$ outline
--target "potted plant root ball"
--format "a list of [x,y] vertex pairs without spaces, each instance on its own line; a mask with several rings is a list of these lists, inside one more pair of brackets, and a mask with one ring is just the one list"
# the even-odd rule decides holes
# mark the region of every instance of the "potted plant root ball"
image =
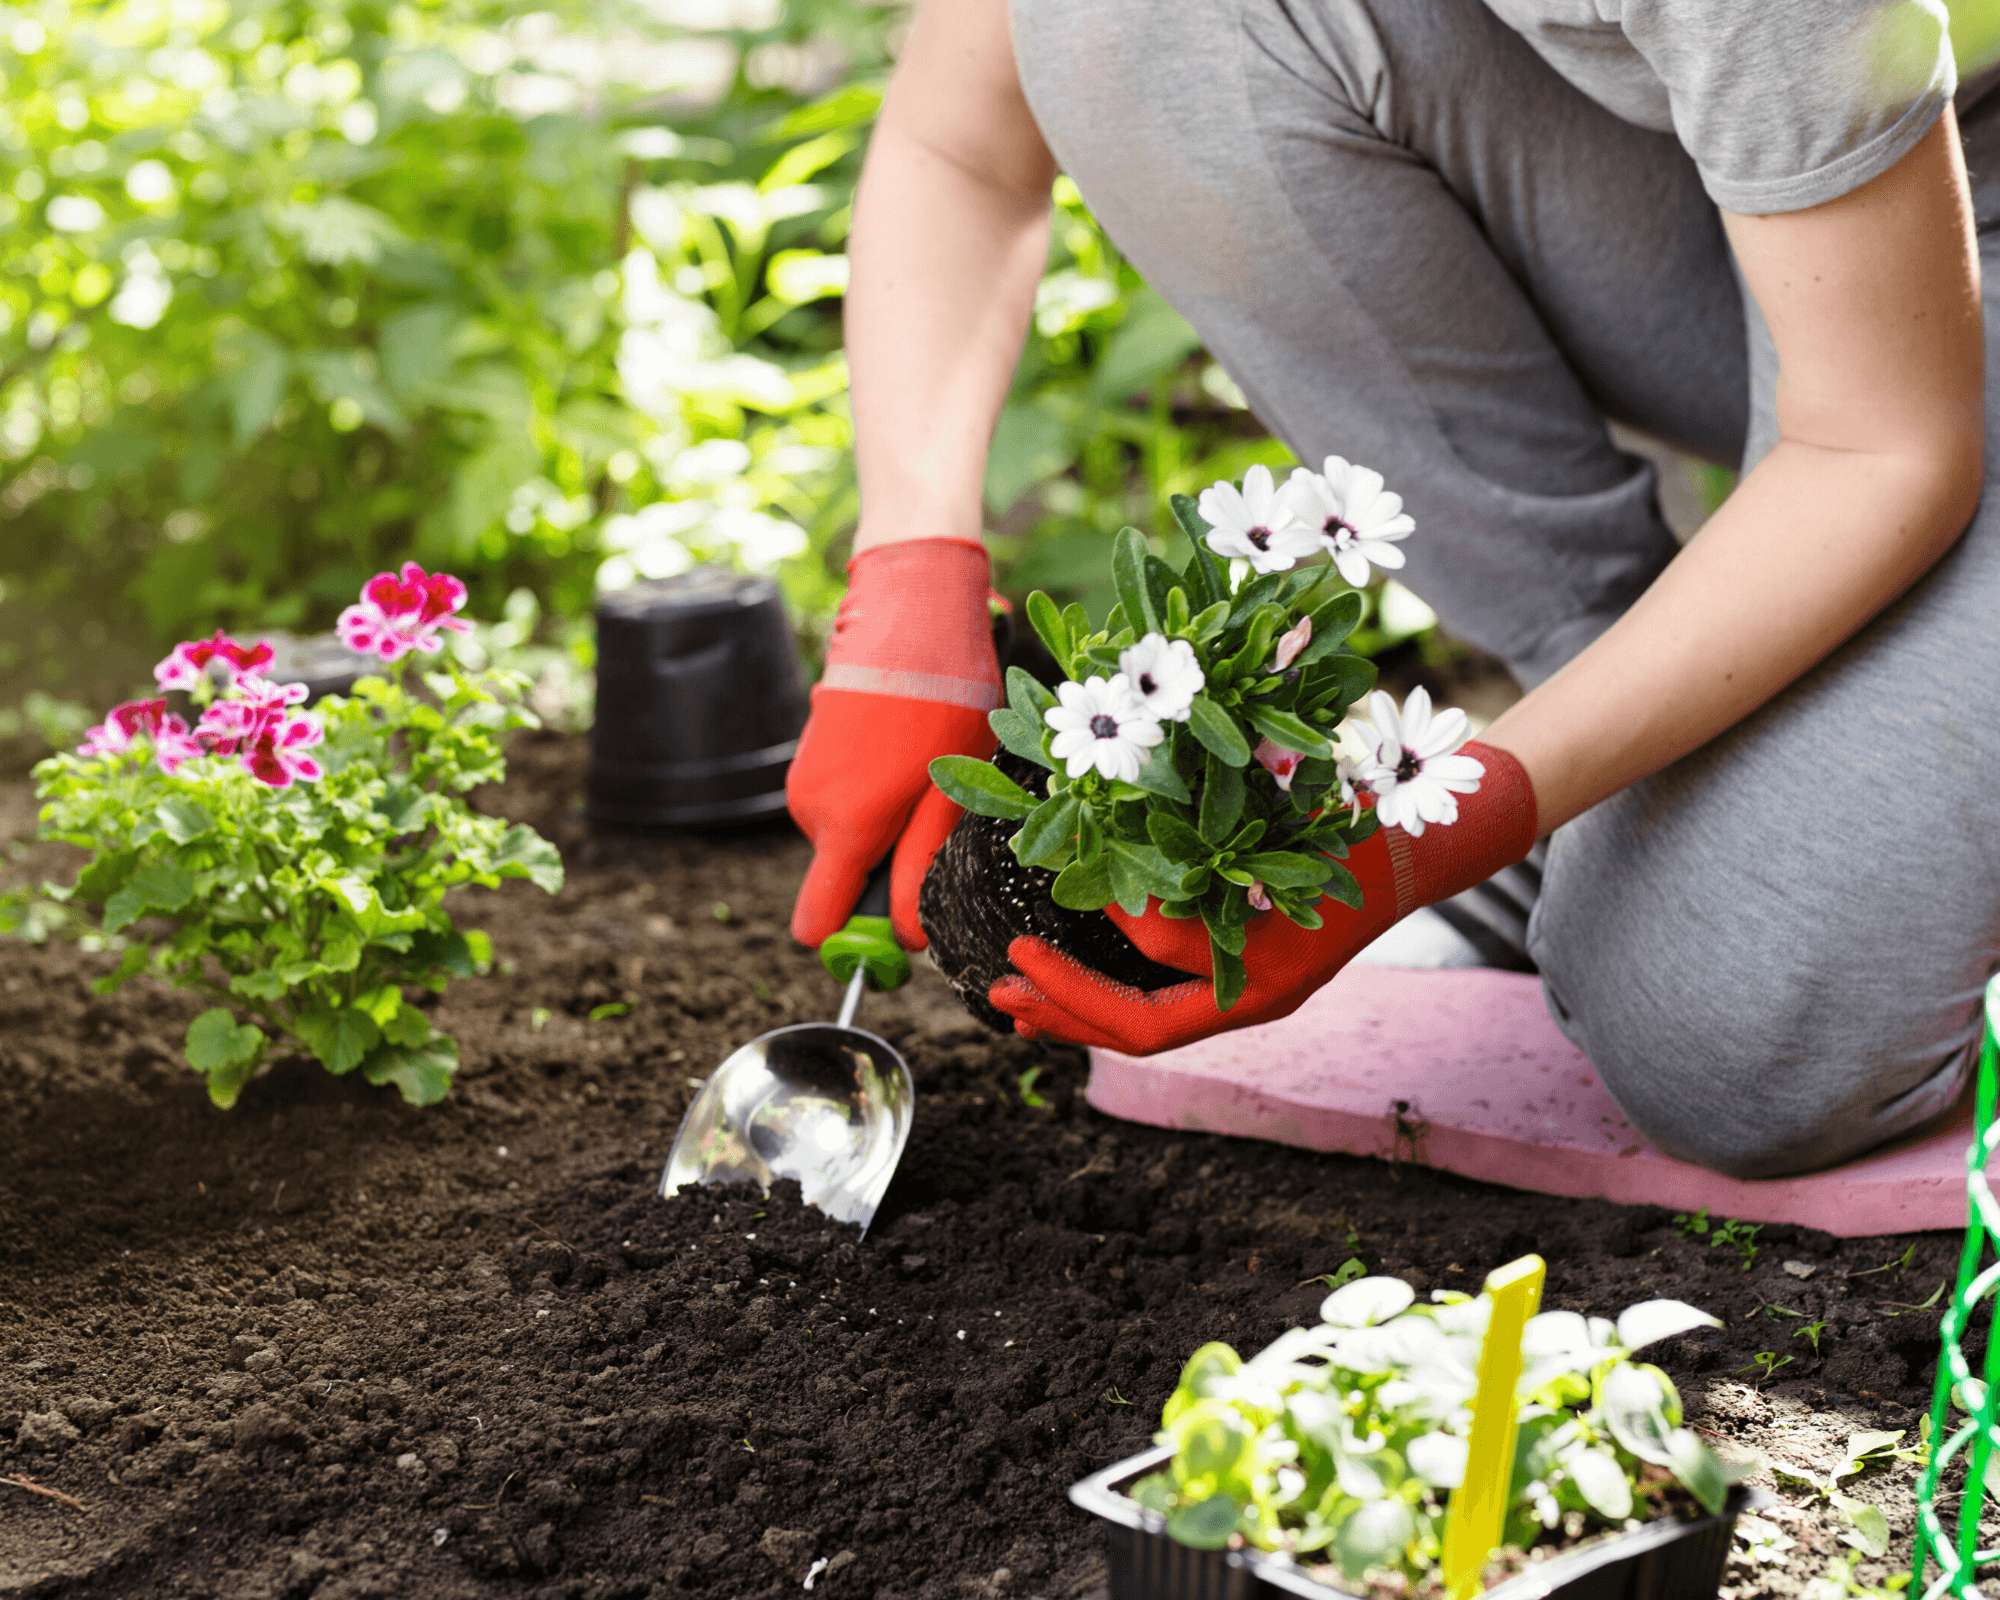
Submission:
[[[1025,613],[1064,675],[1053,692],[1018,668],[1007,673],[1007,705],[990,716],[1002,749],[990,762],[955,755],[932,762],[933,781],[969,812],[936,856],[919,907],[933,960],[975,1014],[1003,1031],[1012,1024],[986,997],[993,983],[1012,972],[1008,944],[1029,934],[1113,979],[1149,991],[1212,976],[1217,1007],[1226,1012],[1244,991],[1246,930],[1252,919],[1275,912],[1308,929],[1320,926],[1323,896],[1358,907],[1361,892],[1340,858],[1378,825],[1365,785],[1393,783],[1393,769],[1375,771],[1365,739],[1338,756],[1334,740],[1349,709],[1373,685],[1374,667],[1345,643],[1361,617],[1370,565],[1399,566],[1411,521],[1377,474],[1330,457],[1324,474],[1301,468],[1280,488],[1264,466],[1171,505],[1195,548],[1177,573],[1130,527],[1114,541],[1112,564],[1118,602],[1099,630],[1076,604],[1060,612],[1045,593],[1030,595]],[[1200,918],[1208,935],[1208,972],[1185,973],[1147,959],[1102,912],[1114,903],[1136,917],[1152,899],[1168,918]]]
[[[1683,1423],[1675,1386],[1658,1368],[1632,1359],[1640,1347],[1719,1322],[1678,1300],[1646,1301],[1612,1321],[1560,1310],[1510,1322],[1492,1296],[1440,1291],[1424,1306],[1399,1279],[1364,1278],[1336,1290],[1322,1305],[1320,1327],[1293,1330],[1247,1361],[1219,1342],[1196,1350],[1164,1410],[1158,1447],[1076,1484],[1070,1498],[1109,1524],[1111,1600],[1192,1600],[1197,1595],[1452,1596],[1481,1590],[1493,1600],[1582,1600],[1647,1594],[1661,1600],[1709,1600],[1716,1594],[1736,1514],[1759,1502]],[[1505,1365],[1518,1377],[1489,1391],[1486,1342],[1503,1335],[1519,1341]]]

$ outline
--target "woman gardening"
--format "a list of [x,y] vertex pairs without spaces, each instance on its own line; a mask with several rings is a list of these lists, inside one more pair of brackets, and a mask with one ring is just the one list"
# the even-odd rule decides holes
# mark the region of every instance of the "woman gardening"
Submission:
[[[2000,928],[2000,857],[1984,835],[1984,793],[2000,769],[2000,639],[1987,618],[2000,584],[2000,499],[1982,498],[1987,438],[1982,292],[1999,281],[2000,161],[2000,73],[1959,74],[1938,0],[1188,0],[1184,3],[925,0],[887,96],[856,205],[847,324],[863,507],[848,595],[790,781],[791,809],[816,846],[793,931],[815,945],[845,920],[872,865],[890,852],[897,933],[918,947],[917,889],[958,811],[927,779],[934,757],[990,752],[1001,683],[989,636],[979,499],[985,450],[1028,322],[1058,165],[1131,261],[1189,318],[1271,427],[1305,463],[1364,461],[1401,490],[1418,528],[1402,575],[1455,634],[1502,657],[1529,692],[1464,751],[1483,771],[1449,827],[1383,826],[1348,852],[1362,908],[1325,903],[1316,930],[1268,914],[1249,926],[1243,997],[1224,1014],[1204,982],[1144,993],[1021,938],[990,998],[1023,1032],[1147,1053],[1290,1012],[1397,918],[1476,884],[1553,835],[1529,940],[1553,1011],[1639,1129],[1662,1150],[1736,1176],[1775,1176],[1837,1162],[1929,1119],[1959,1093]],[[1683,551],[1661,521],[1651,471],[1612,445],[1609,418],[1743,471],[1735,494]],[[1152,907],[1111,914],[1139,950],[1170,968],[1207,972],[1205,933]]]

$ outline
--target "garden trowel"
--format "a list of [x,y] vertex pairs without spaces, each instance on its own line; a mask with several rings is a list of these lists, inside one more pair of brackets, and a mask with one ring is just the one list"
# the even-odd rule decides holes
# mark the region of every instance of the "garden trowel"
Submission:
[[773,1030],[736,1049],[706,1080],[683,1118],[660,1182],[660,1194],[671,1197],[685,1184],[755,1181],[767,1190],[779,1177],[797,1179],[805,1201],[836,1220],[857,1223],[865,1234],[899,1160],[912,1122],[913,1088],[907,1065],[890,1044],[852,1025],[863,987],[892,990],[910,978],[910,961],[895,939],[889,915],[887,861],[872,876],[854,915],[820,947],[821,962],[847,987],[837,1023],[799,1024]]

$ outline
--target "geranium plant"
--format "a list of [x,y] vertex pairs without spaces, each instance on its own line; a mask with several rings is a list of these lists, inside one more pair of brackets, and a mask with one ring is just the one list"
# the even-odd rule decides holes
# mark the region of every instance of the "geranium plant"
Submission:
[[[1168,1536],[1201,1549],[1244,1543],[1344,1577],[1420,1585],[1437,1564],[1448,1506],[1465,1473],[1474,1395],[1491,1300],[1442,1290],[1425,1306],[1400,1279],[1357,1279],[1326,1298],[1318,1328],[1292,1330],[1246,1362],[1220,1342],[1197,1350],[1165,1408],[1159,1440],[1176,1451],[1167,1466],[1132,1485],[1133,1498],[1166,1517]],[[1678,1300],[1634,1305],[1614,1321],[1546,1311],[1527,1322],[1516,1399],[1518,1430],[1504,1529],[1505,1544],[1523,1550],[1554,1530],[1568,1538],[1657,1516],[1677,1485],[1709,1512],[1721,1510],[1732,1479],[1728,1470],[1682,1420],[1677,1390],[1662,1371],[1632,1358],[1645,1345],[1719,1322]]]
[[936,786],[970,812],[1022,822],[1010,845],[1022,864],[1057,871],[1051,897],[1070,910],[1145,910],[1150,896],[1169,918],[1201,917],[1209,936],[1216,1004],[1226,1011],[1242,993],[1247,923],[1272,910],[1309,929],[1321,926],[1321,897],[1358,907],[1361,890],[1340,859],[1379,824],[1400,824],[1413,833],[1456,820],[1458,795],[1477,789],[1482,764],[1457,752],[1471,731],[1462,711],[1434,714],[1421,688],[1399,710],[1388,694],[1372,695],[1368,724],[1341,725],[1374,680],[1374,666],[1345,645],[1363,613],[1360,585],[1372,566],[1399,568],[1412,521],[1378,474],[1333,456],[1318,473],[1301,467],[1280,487],[1266,466],[1171,504],[1194,549],[1180,572],[1154,555],[1137,529],[1123,529],[1112,548],[1117,602],[1102,628],[1092,629],[1080,605],[1059,611],[1045,593],[1031,594],[1025,613],[1067,677],[1053,693],[1017,667],[1007,674],[1007,704],[990,723],[1006,751],[1047,771],[1044,796],[1032,794],[991,763],[953,755],[931,763]]
[[[154,671],[162,696],[116,706],[79,747],[36,766],[42,835],[92,852],[75,884],[46,893],[99,909],[101,931],[125,938],[120,965],[97,985],[105,993],[146,972],[218,1001],[189,1025],[184,1052],[217,1104],[226,1107],[281,1041],[306,1051],[337,1075],[356,1070],[421,1105],[443,1098],[457,1065],[457,1045],[437,1030],[411,990],[437,992],[491,958],[485,935],[457,931],[443,901],[450,888],[525,876],[552,894],[563,882],[557,851],[530,828],[473,812],[464,793],[503,777],[505,733],[536,721],[519,702],[526,681],[505,670],[469,675],[448,659],[417,688],[404,681],[412,658],[440,653],[445,632],[463,630],[464,585],[411,564],[374,578],[340,620],[341,637],[387,669],[306,711],[304,687],[266,680],[272,650],[223,636],[179,644]],[[170,709],[166,691],[185,691],[194,721]]]

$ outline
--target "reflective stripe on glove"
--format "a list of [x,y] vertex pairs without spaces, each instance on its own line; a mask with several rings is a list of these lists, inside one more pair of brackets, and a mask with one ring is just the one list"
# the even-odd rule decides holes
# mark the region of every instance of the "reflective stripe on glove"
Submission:
[[[1227,1013],[1218,1011],[1208,978],[1149,992],[1121,985],[1030,936],[1013,940],[1008,956],[1020,975],[1003,978],[989,990],[992,1004],[1016,1019],[1016,1031],[1031,1039],[1042,1035],[1143,1056],[1288,1015],[1381,933],[1410,912],[1458,893],[1525,857],[1537,838],[1536,800],[1526,773],[1511,754],[1474,742],[1463,748],[1486,768],[1476,793],[1460,797],[1457,821],[1412,836],[1399,827],[1383,828],[1351,848],[1344,863],[1358,881],[1364,900],[1356,910],[1329,899],[1318,904],[1325,925],[1309,932],[1274,911],[1250,923],[1243,958],[1248,976],[1244,993]],[[1210,971],[1209,942],[1200,919],[1164,919],[1155,901],[1136,919],[1113,905],[1106,912],[1140,951],[1157,962],[1196,974]]]
[[986,716],[1003,698],[988,609],[989,562],[983,546],[959,539],[924,539],[874,546],[854,557],[821,680],[786,783],[789,811],[816,849],[795,906],[791,930],[802,943],[816,947],[847,920],[873,867],[893,848],[891,915],[899,942],[914,950],[926,945],[917,918],[917,895],[932,858],[958,820],[960,810],[931,786],[927,765],[940,754],[988,755],[996,743]]

